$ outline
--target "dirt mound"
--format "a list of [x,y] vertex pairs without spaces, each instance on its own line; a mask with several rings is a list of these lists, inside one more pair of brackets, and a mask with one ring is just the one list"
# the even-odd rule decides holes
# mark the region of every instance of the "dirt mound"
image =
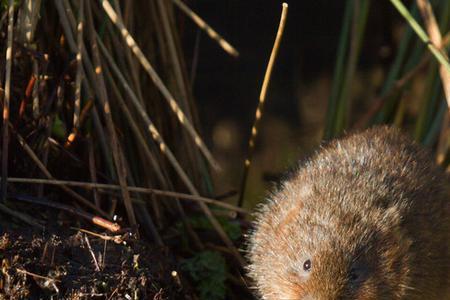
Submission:
[[4,231],[0,226],[0,259],[2,264],[0,275],[0,299],[159,299],[184,299],[176,273],[168,270],[176,270],[176,265],[165,249],[151,247],[147,244],[135,241],[123,241],[121,237],[116,237],[115,241],[76,230],[55,234],[32,232],[25,230]]

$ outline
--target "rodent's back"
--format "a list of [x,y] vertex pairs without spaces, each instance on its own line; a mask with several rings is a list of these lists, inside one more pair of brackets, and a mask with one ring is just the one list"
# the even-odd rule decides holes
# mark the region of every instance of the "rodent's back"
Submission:
[[255,230],[250,239],[250,275],[254,278],[259,292],[264,299],[450,299],[448,292],[448,268],[450,261],[448,246],[449,238],[449,209],[445,175],[433,162],[426,151],[396,130],[388,127],[378,127],[331,142],[299,167],[261,209],[258,215]]

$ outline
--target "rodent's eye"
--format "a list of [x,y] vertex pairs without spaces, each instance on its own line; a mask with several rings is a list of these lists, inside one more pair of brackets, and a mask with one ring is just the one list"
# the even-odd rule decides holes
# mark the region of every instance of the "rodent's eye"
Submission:
[[303,265],[303,270],[306,271],[310,271],[312,266],[311,261],[310,259],[309,259],[305,261]]

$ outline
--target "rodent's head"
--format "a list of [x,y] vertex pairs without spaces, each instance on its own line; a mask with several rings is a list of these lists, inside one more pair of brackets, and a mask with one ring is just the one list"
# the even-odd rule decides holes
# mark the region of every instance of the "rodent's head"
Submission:
[[[368,214],[360,215],[351,211],[351,207],[346,211],[339,211],[339,207],[320,207],[321,197],[330,197],[334,195],[325,195],[311,189],[288,183],[283,189],[275,194],[269,204],[263,206],[258,216],[255,231],[251,236],[249,254],[250,261],[249,272],[261,297],[266,300],[333,300],[400,299],[408,292],[410,263],[408,252],[411,242],[405,238],[398,225],[400,221],[395,207],[380,212],[372,211]],[[289,201],[294,198],[309,197],[314,201]]]

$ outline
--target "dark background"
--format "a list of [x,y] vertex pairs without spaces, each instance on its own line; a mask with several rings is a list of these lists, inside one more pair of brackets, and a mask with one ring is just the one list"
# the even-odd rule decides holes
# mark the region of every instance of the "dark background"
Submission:
[[[197,0],[186,3],[239,51],[240,55],[237,59],[230,56],[205,34],[200,32],[191,20],[181,18],[182,35],[188,69],[192,69],[193,58],[198,55],[193,88],[198,107],[202,132],[225,169],[219,177],[218,192],[236,188],[239,182],[251,127],[267,62],[273,45],[281,13],[281,1],[223,1]],[[255,158],[255,163],[249,180],[250,190],[256,193],[248,197],[257,202],[266,187],[259,181],[272,174],[281,172],[320,143],[324,119],[341,27],[345,1],[297,1],[288,1],[289,9],[285,31],[269,88]],[[358,68],[362,80],[372,80],[373,70],[388,67],[395,53],[395,26],[401,20],[389,1],[372,1]]]

